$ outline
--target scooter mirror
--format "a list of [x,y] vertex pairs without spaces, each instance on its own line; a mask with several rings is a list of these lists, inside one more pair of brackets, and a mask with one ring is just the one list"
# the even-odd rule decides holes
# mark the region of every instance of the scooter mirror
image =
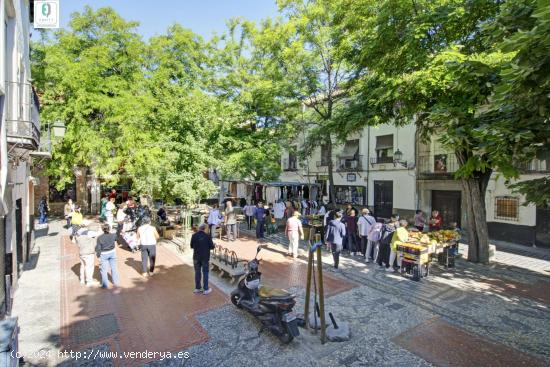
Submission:
[[257,249],[257,253],[259,253],[261,249],[261,246],[258,246]]

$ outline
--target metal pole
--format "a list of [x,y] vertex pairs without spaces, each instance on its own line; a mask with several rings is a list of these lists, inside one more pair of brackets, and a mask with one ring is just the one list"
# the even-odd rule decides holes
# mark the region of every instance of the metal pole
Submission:
[[322,273],[322,258],[321,247],[317,247],[316,251],[317,253],[317,267],[319,283],[318,287],[320,312],[321,326],[321,340],[322,344],[326,344],[326,330],[324,300],[324,289]]
[[[311,282],[313,270],[313,267],[314,255],[312,251],[308,251],[308,260],[307,277],[306,284],[305,307],[304,311],[305,325],[305,329],[309,329],[310,325],[309,324],[309,312],[310,304]],[[310,246],[311,248],[311,243]]]

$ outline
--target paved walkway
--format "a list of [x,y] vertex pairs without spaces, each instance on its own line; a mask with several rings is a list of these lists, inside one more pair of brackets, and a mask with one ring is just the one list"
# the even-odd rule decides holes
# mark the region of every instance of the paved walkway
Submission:
[[[16,296],[16,313],[21,318],[21,350],[26,357],[41,348],[54,351],[65,347],[95,357],[91,359],[66,358],[62,365],[92,366],[117,365],[179,366],[240,366],[254,364],[262,366],[472,366],[550,366],[550,313],[549,262],[540,256],[533,269],[527,269],[531,254],[507,252],[503,260],[487,267],[459,260],[455,269],[447,271],[437,266],[432,267],[433,275],[418,283],[380,270],[376,266],[345,255],[341,261],[342,274],[326,273],[327,310],[333,312],[339,322],[349,322],[353,336],[349,342],[320,344],[318,335],[302,330],[299,338],[286,347],[268,333],[258,335],[259,325],[255,319],[227,302],[227,295],[235,286],[211,273],[214,292],[208,296],[197,296],[189,292],[193,289],[190,251],[181,252],[168,241],[159,247],[159,273],[147,281],[139,276],[139,256],[121,249],[117,251],[123,280],[120,291],[84,288],[78,282],[78,261],[75,246],[56,235],[39,237],[34,251],[40,250],[38,262],[23,274]],[[286,257],[286,242],[280,234],[265,240],[266,249],[260,253],[265,282],[292,289],[298,296],[297,312],[303,310],[304,296],[305,252],[297,261]],[[255,240],[245,238],[236,242],[220,241],[222,245],[236,249],[241,257],[252,258],[257,244]],[[125,351],[171,351],[172,356],[138,356],[119,358],[106,353]],[[32,359],[32,365],[58,365],[60,359]],[[324,251],[323,260],[328,271],[332,262],[330,254]],[[60,223],[50,225],[50,233],[56,230]]]

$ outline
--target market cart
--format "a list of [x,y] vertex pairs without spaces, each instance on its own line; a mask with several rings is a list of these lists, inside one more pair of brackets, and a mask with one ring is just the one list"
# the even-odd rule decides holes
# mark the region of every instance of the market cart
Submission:
[[428,233],[414,232],[409,232],[409,237],[407,242],[399,242],[396,247],[397,251],[402,263],[401,272],[411,275],[412,279],[418,281],[422,278],[428,276],[430,272],[430,264],[433,259],[438,258],[438,263],[448,268],[453,268],[455,258],[458,253],[458,241],[460,237],[459,233],[454,230],[442,230]]

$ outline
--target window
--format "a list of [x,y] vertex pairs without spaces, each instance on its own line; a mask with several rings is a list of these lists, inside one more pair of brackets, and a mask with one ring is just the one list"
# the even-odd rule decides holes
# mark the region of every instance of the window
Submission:
[[501,197],[496,197],[495,202],[495,219],[507,220],[514,221],[519,221],[519,199],[515,197],[507,196],[499,196]]
[[376,138],[376,153],[377,163],[389,163],[393,162],[393,134],[388,135],[378,136]]
[[291,146],[288,155],[288,165],[287,169],[290,170],[296,170],[297,168],[297,147],[295,146]]

